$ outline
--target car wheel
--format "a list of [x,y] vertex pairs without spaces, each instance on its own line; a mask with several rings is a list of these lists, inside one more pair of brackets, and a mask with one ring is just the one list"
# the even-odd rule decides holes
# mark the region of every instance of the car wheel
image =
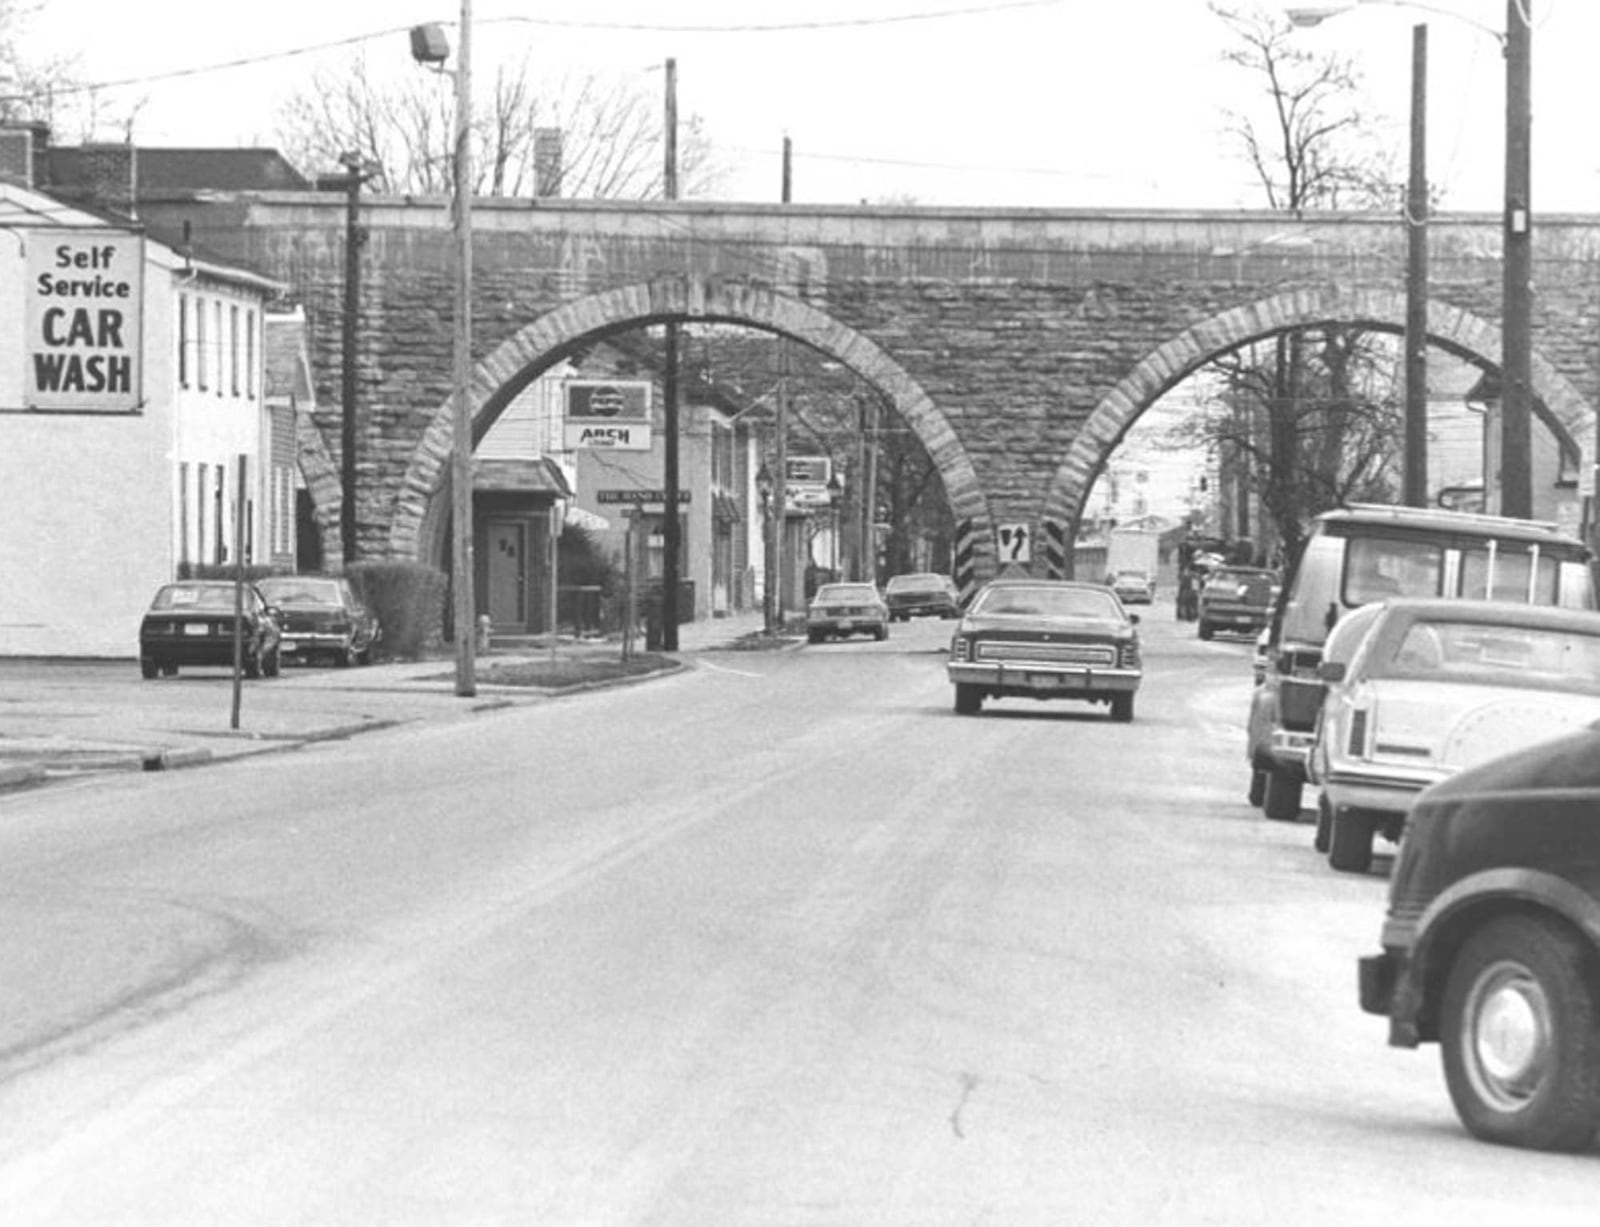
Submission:
[[338,668],[348,668],[358,663],[358,654],[353,643],[349,643],[335,655],[335,662]]
[[887,624],[880,624],[875,629],[874,636],[877,641],[885,641],[888,637],[888,628]]
[[1332,807],[1326,795],[1320,795],[1318,799],[1318,815],[1314,840],[1314,850],[1319,853],[1328,853],[1331,837],[1333,818]]
[[269,678],[274,678],[279,676],[281,672],[281,654],[279,646],[275,646],[264,656],[262,664],[262,673]]
[[808,642],[813,645],[819,644],[823,642],[824,636],[823,632],[816,630],[809,630],[807,633]]
[[1247,794],[1248,803],[1253,807],[1259,808],[1263,803],[1265,793],[1267,772],[1258,768],[1252,768],[1250,782]]
[[1263,812],[1267,818],[1280,821],[1292,821],[1298,818],[1301,807],[1303,783],[1287,773],[1277,769],[1268,769],[1263,796]]
[[1371,866],[1374,831],[1372,820],[1360,811],[1336,810],[1331,815],[1328,856],[1330,866],[1339,872],[1366,873]]
[[1600,1009],[1590,968],[1592,954],[1587,944],[1556,920],[1530,915],[1511,915],[1492,920],[1467,940],[1450,971],[1443,999],[1440,1032],[1445,1078],[1459,1118],[1470,1133],[1487,1142],[1542,1150],[1575,1151],[1587,1148],[1600,1130]]
[[1120,693],[1112,696],[1110,703],[1110,716],[1113,721],[1125,723],[1134,720],[1135,697],[1134,693]]
[[965,683],[955,683],[954,708],[957,713],[963,715],[975,715],[980,713],[983,699],[983,692],[977,685]]
[[1214,633],[1213,628],[1209,622],[1202,620],[1198,624],[1198,637],[1202,640],[1212,640]]
[[160,672],[160,667],[157,661],[151,658],[140,658],[141,675],[145,680],[154,680]]

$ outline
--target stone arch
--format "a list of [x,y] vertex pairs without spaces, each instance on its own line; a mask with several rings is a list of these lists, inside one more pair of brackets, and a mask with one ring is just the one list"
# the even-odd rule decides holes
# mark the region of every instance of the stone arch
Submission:
[[[1388,290],[1353,290],[1329,286],[1292,291],[1226,311],[1189,327],[1146,356],[1100,402],[1075,439],[1047,490],[1042,518],[1047,530],[1063,543],[1067,558],[1093,481],[1131,424],[1158,398],[1216,354],[1283,330],[1334,320],[1369,323],[1403,333],[1406,308],[1404,293]],[[1596,411],[1561,372],[1536,351],[1532,361],[1534,392],[1543,420],[1570,446],[1593,436]],[[1499,363],[1486,355],[1502,353],[1501,327],[1449,303],[1433,299],[1428,308],[1428,343],[1492,370]]]
[[[833,358],[876,387],[917,434],[942,476],[955,522],[968,526],[969,547],[992,568],[994,537],[987,499],[968,453],[945,417],[913,378],[875,343],[804,301],[778,293],[769,285],[743,279],[671,276],[589,295],[552,309],[513,335],[475,365],[470,382],[472,436],[476,443],[516,393],[569,352],[606,335],[665,321],[703,321],[747,325],[796,339]],[[448,398],[435,412],[410,461],[398,494],[389,532],[390,556],[419,559],[442,557],[448,513],[448,463],[452,446],[452,411]]]
[[296,405],[294,414],[297,461],[312,506],[326,567],[338,559],[342,567],[343,551],[340,518],[343,484],[342,475],[333,460],[324,437],[313,420],[307,407]]

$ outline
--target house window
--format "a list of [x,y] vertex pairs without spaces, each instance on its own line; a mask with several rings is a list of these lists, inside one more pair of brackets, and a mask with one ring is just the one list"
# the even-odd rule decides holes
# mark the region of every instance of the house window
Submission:
[[179,382],[181,387],[188,388],[190,383],[188,321],[188,295],[178,295],[178,349],[177,358]]
[[198,388],[203,391],[209,387],[209,372],[207,336],[207,315],[204,299],[196,298],[195,325],[196,336],[195,361]]
[[[219,564],[225,563],[228,559],[226,540],[227,535],[224,530],[225,520],[226,468],[220,464],[215,467],[214,513],[213,520],[216,527],[215,552],[215,562]],[[217,315],[220,323],[220,303]]]
[[216,374],[217,374],[216,389],[218,397],[224,396],[223,379],[223,304],[219,298],[214,304],[215,344],[217,351]]
[[204,463],[197,464],[196,499],[196,544],[195,559],[202,561],[207,557],[207,491],[209,466]]
[[179,465],[179,475],[177,484],[179,505],[178,510],[178,529],[179,533],[178,556],[180,567],[186,566],[190,559],[189,544],[189,464],[182,461]]
[[246,388],[247,396],[254,398],[256,394],[255,370],[256,366],[256,312],[252,309],[246,313]]
[[229,309],[229,358],[232,395],[236,397],[240,394],[240,362],[239,309],[237,305],[231,305]]

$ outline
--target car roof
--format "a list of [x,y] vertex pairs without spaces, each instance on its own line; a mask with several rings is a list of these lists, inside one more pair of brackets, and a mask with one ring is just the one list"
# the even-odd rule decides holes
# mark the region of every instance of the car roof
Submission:
[[1429,620],[1492,625],[1510,625],[1571,630],[1592,634],[1600,633],[1600,612],[1544,605],[1531,605],[1520,602],[1492,601],[1430,597],[1426,598],[1393,598],[1384,603],[1386,618],[1404,618],[1415,621]]
[[1316,517],[1317,522],[1331,525],[1362,524],[1403,526],[1521,540],[1557,540],[1581,546],[1585,544],[1552,522],[1425,508],[1371,504],[1353,504],[1348,507],[1325,512]]
[[1098,583],[1085,581],[1052,579],[1012,576],[993,579],[982,585],[986,588],[1020,587],[1037,588],[1041,587],[1054,588],[1070,588],[1105,591],[1105,585]]

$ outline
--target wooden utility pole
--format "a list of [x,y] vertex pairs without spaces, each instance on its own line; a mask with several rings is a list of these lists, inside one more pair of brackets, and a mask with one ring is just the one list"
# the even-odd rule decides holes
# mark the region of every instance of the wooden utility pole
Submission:
[[1420,508],[1428,504],[1428,448],[1427,323],[1429,288],[1428,251],[1429,200],[1426,167],[1427,25],[1419,24],[1413,27],[1413,43],[1409,180],[1404,214],[1407,244],[1407,264],[1404,381],[1405,386],[1403,503]]
[[[665,326],[665,366],[663,378],[664,485],[663,558],[661,609],[662,649],[669,652],[679,650],[678,611],[680,579],[681,526],[679,496],[679,324],[669,320]],[[668,58],[665,67],[664,198],[670,201],[677,199],[676,77],[675,60]]]
[[1530,95],[1531,75],[1531,30],[1526,12],[1530,0],[1507,0],[1505,44],[1506,80],[1505,193],[1503,241],[1503,330],[1499,514],[1527,519],[1533,512],[1531,465],[1532,370],[1531,357],[1531,290],[1532,220],[1530,195],[1531,135]]
[[452,492],[454,623],[456,650],[455,694],[468,698],[476,694],[475,667],[476,622],[474,585],[471,408],[470,404],[472,247],[471,212],[472,188],[470,62],[471,26],[471,0],[461,0],[459,47],[455,77],[456,109],[454,142],[454,186],[456,257],[454,316],[451,488]]

